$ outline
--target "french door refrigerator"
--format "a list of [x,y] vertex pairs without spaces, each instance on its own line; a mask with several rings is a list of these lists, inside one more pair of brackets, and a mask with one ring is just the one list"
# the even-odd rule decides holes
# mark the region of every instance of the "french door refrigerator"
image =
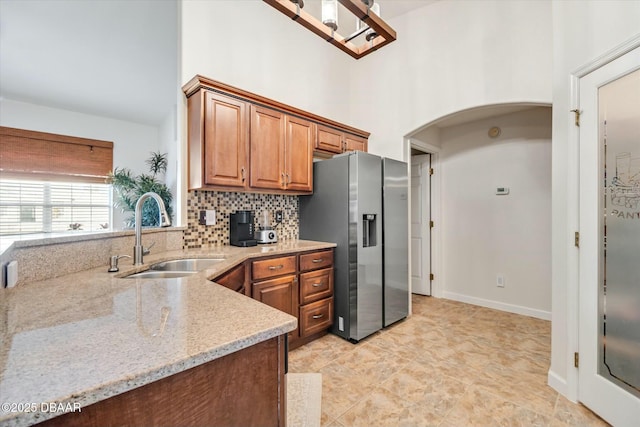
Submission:
[[332,332],[346,339],[356,342],[408,315],[408,248],[407,205],[408,183],[406,163],[380,157],[363,152],[355,151],[314,163],[314,195],[300,197],[300,239],[328,241],[336,243],[334,268],[334,321]]

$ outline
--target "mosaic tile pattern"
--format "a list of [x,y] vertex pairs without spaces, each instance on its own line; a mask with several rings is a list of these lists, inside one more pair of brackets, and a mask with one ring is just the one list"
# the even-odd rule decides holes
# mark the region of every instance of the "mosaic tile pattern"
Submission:
[[[283,222],[276,228],[279,241],[286,241],[297,240],[299,235],[299,208],[298,197],[286,195],[225,192],[194,190],[189,192],[187,199],[187,228],[184,233],[184,248],[188,249],[212,246],[229,245],[230,214],[240,210],[254,210],[255,230],[258,230],[258,217],[265,209],[270,211],[273,217],[276,210],[283,210]],[[198,223],[199,211],[210,209],[216,209],[216,226],[205,226]]]
[[546,384],[550,359],[550,322],[449,300],[413,295],[413,316],[354,345],[334,335],[329,334],[289,353],[289,373],[322,372],[322,425],[340,427],[363,426],[431,426],[448,427],[471,426],[586,426],[603,427],[609,425],[582,405],[570,402]]

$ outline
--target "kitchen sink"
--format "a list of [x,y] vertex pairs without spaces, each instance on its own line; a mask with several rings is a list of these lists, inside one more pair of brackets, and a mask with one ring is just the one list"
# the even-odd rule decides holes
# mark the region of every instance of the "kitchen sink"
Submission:
[[166,272],[195,272],[207,269],[224,260],[224,258],[192,258],[190,259],[179,259],[166,261],[154,264],[149,269],[152,270]]
[[124,277],[130,279],[164,279],[177,278],[189,276],[198,272],[194,271],[156,271],[149,270],[137,273]]

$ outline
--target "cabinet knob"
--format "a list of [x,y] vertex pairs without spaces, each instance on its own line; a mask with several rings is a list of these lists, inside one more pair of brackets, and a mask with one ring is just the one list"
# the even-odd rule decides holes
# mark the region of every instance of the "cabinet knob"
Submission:
[[245,175],[246,171],[245,172],[245,167],[242,167],[241,169],[241,173],[242,181],[244,182],[246,179]]
[[312,287],[316,288],[321,286],[323,284],[319,283],[314,283],[313,282]]
[[268,266],[269,270],[278,270],[283,268],[283,266],[281,263],[280,265],[274,266]]
[[320,259],[314,259],[313,258],[312,263],[319,263],[323,262],[324,259],[322,258],[318,258]]
[[313,315],[312,318],[315,319],[319,319],[323,317],[325,315],[323,314],[316,314],[318,315]]

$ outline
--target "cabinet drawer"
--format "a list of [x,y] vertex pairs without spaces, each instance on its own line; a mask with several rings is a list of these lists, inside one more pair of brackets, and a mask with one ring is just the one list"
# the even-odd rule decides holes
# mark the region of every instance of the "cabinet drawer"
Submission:
[[324,269],[300,274],[300,304],[307,304],[333,295],[333,267]]
[[307,254],[300,255],[300,270],[305,271],[314,270],[331,266],[333,266],[333,250],[328,250],[324,251],[315,252]]
[[296,272],[296,255],[292,256],[284,257],[255,261],[252,262],[252,279],[256,280],[288,274]]
[[309,336],[327,329],[333,322],[333,299],[332,297],[309,304],[300,307],[300,317],[299,321],[300,331],[300,337],[304,337]]

